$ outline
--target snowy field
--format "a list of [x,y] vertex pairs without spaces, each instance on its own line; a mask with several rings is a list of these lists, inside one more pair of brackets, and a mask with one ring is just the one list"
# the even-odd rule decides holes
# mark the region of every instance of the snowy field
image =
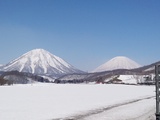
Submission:
[[0,120],[62,120],[66,119],[93,120],[133,120],[151,120],[154,118],[155,108],[155,98],[153,97],[155,94],[155,90],[154,86],[145,86],[123,85],[116,85],[108,84],[110,85],[104,84],[95,85],[75,84],[35,84],[31,85],[30,84],[26,85],[2,86],[0,86]]

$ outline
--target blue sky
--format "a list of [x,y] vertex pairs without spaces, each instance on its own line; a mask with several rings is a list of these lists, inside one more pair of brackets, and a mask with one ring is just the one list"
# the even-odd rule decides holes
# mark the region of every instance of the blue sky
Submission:
[[118,56],[127,56],[142,65],[146,65],[160,60],[160,21],[160,0],[0,0],[0,63],[5,64],[29,51],[36,48],[42,48],[62,58],[69,63],[78,68],[85,71],[90,71],[112,58]]

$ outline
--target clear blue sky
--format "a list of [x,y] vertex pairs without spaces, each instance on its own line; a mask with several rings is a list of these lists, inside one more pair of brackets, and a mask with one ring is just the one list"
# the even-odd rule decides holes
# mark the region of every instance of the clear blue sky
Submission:
[[160,60],[160,0],[0,0],[0,63],[5,64],[29,51],[36,48],[42,48],[62,58],[69,63],[78,68],[85,71],[90,71],[112,58],[116,56],[127,56],[142,65],[146,65]]

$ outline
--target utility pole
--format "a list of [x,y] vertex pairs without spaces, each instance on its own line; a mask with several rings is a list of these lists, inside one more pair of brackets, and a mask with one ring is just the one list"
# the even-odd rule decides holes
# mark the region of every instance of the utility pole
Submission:
[[155,80],[156,94],[156,115],[155,113],[156,117],[156,120],[160,120],[160,89],[159,91],[160,87],[160,75],[159,77],[160,73],[160,65],[156,65],[155,68]]

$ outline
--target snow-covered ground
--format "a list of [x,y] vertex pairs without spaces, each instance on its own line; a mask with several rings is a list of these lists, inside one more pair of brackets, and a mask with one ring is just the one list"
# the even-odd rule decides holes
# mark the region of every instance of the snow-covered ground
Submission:
[[[144,86],[122,85],[114,85],[110,84],[98,85],[73,84],[31,84],[29,85],[24,85],[4,86],[0,86],[0,120],[47,120],[58,119],[62,118],[61,120],[68,117],[72,116],[76,116],[85,114],[91,111],[97,110],[113,106],[116,106],[111,109],[105,111],[98,114],[94,114],[90,116],[85,116],[87,117],[82,119],[87,120],[104,120],[101,118],[105,117],[109,120],[117,120],[121,118],[125,115],[129,115],[124,117],[127,119],[136,118],[142,116],[143,118],[144,113],[149,112],[154,114],[155,102],[155,98],[146,99],[142,99],[145,98],[150,97],[155,95],[155,90],[154,86]],[[128,104],[123,104],[134,101],[139,99],[139,101]],[[140,120],[146,120],[145,118]]]

